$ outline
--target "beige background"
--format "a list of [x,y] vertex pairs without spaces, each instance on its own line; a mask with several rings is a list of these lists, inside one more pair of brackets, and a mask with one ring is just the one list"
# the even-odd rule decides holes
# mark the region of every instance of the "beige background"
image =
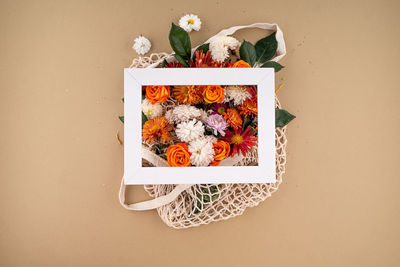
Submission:
[[[217,1],[119,1],[2,1],[0,5],[0,123],[2,129],[0,145],[0,266],[399,266],[400,180],[399,170],[400,98],[400,54],[399,1]],[[285,108],[298,116],[287,129],[289,139],[287,172],[278,193],[257,207],[247,210],[244,215],[231,220],[187,230],[173,230],[164,225],[155,212],[128,212],[118,204],[117,193],[123,170],[123,148],[117,144],[114,135],[117,130],[123,131],[123,126],[116,117],[123,113],[123,69],[137,56],[131,48],[134,38],[142,33],[152,40],[153,52],[170,50],[167,37],[171,21],[177,22],[181,15],[188,12],[198,14],[203,22],[202,30],[191,35],[193,44],[198,44],[225,27],[256,22],[277,22],[284,31],[288,52],[282,63],[287,67],[277,75],[278,82],[285,84],[279,95]],[[146,196],[141,187],[136,187],[128,194],[131,201],[145,200]],[[242,32],[238,37],[254,41],[263,35],[262,31]]]

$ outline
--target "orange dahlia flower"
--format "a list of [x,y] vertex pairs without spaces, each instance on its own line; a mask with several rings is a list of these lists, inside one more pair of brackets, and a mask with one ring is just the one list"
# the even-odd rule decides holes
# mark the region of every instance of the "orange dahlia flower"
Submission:
[[218,140],[213,146],[215,154],[214,156],[214,160],[209,164],[212,166],[218,166],[222,160],[228,157],[230,153],[230,144],[227,142],[222,140]]
[[175,167],[186,167],[191,165],[190,161],[190,157],[191,155],[186,144],[184,143],[177,143],[177,144],[169,146],[167,150],[167,160],[170,166]]
[[233,129],[237,129],[242,128],[242,124],[243,122],[241,117],[239,113],[236,109],[227,109],[227,110],[224,114],[224,118]]
[[202,88],[199,86],[195,86],[191,85],[187,86],[183,86],[174,86],[172,90],[175,98],[180,104],[198,104],[202,102],[203,100],[202,92]]
[[168,86],[146,86],[146,98],[153,104],[155,104],[161,102],[165,102],[170,95],[170,87]]
[[158,117],[154,119],[146,121],[144,125],[143,124],[142,135],[142,140],[150,144],[152,144],[157,140],[159,139],[162,143],[165,143],[171,140],[171,136],[170,131],[172,130],[172,126],[169,124],[168,120],[164,117]]
[[231,66],[228,67],[235,68],[251,68],[251,66],[246,62],[242,60],[240,60],[236,62]]
[[252,118],[255,114],[256,116],[258,111],[257,106],[257,102],[249,99],[248,99],[244,101],[242,105],[240,105],[237,107],[241,115],[245,117],[250,115]]
[[203,92],[204,100],[208,103],[221,103],[224,99],[224,92],[225,94],[224,88],[223,88],[219,85],[215,85],[211,86],[203,86]]

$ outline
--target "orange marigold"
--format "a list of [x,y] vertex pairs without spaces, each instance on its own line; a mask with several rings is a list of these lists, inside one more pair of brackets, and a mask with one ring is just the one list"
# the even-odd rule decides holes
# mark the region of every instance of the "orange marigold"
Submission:
[[155,104],[161,102],[165,102],[170,95],[170,87],[168,86],[146,86],[146,98],[153,104]]
[[222,140],[218,140],[213,146],[215,154],[214,156],[214,160],[209,164],[212,166],[218,166],[222,160],[228,157],[230,153],[230,144],[227,142]]
[[198,104],[202,102],[203,101],[202,90],[200,86],[195,86],[191,85],[187,86],[186,85],[184,86],[174,86],[172,90],[175,98],[180,104]]
[[242,124],[243,122],[241,117],[239,113],[236,109],[227,109],[227,110],[224,114],[224,118],[233,129],[238,129],[242,128]]
[[248,99],[244,101],[242,105],[240,105],[237,107],[240,113],[243,117],[247,116],[251,116],[252,118],[255,114],[256,116],[258,111],[257,106],[257,102],[249,99]]
[[235,68],[251,68],[251,66],[246,62],[242,60],[240,60],[236,62],[231,66],[228,67]]
[[190,157],[191,155],[186,144],[184,143],[177,143],[177,144],[169,146],[167,150],[167,160],[170,166],[175,167],[185,167],[190,166]]
[[142,140],[150,144],[152,144],[157,140],[159,139],[162,143],[165,143],[171,140],[171,136],[170,131],[172,130],[172,126],[169,124],[168,120],[164,117],[158,117],[154,119],[146,121],[144,125],[143,124],[142,135]]
[[225,94],[224,88],[219,85],[212,85],[210,86],[203,86],[203,92],[204,100],[208,103],[221,103],[224,99],[224,92]]

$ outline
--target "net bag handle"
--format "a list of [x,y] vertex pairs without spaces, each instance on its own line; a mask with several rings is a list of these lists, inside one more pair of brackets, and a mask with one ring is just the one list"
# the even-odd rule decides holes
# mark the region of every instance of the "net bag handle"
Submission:
[[[281,59],[286,55],[286,48],[283,33],[279,27],[276,23],[271,24],[269,23],[256,23],[248,25],[240,26],[235,26],[222,30],[215,35],[210,38],[203,43],[208,43],[215,38],[220,36],[231,35],[237,31],[243,29],[248,29],[257,28],[276,32],[276,38],[278,45],[277,50],[275,56],[270,60],[277,62]],[[156,61],[152,64],[146,68],[154,68],[160,65],[164,60],[164,59],[168,61],[174,59],[171,52],[171,54],[165,58],[162,58]],[[192,54],[196,50],[197,46],[192,49]]]
[[[192,184],[182,184],[178,185],[169,193],[163,196],[158,197],[151,200],[130,204],[126,204],[125,193],[126,189],[126,185],[124,183],[124,178],[122,178],[121,184],[119,192],[119,199],[120,203],[125,209],[139,211],[155,209],[170,203],[176,199],[182,192],[194,185]],[[277,24],[263,23],[256,23],[248,25],[240,26],[235,26],[222,30],[215,35],[210,38],[203,43],[208,43],[218,36],[231,35],[237,31],[242,29],[246,29],[257,28],[276,32],[276,38],[278,45],[277,50],[275,56],[270,60],[277,62],[286,55],[286,48],[283,33]],[[159,59],[155,62],[146,68],[154,68],[160,65],[164,60],[164,59],[168,60],[174,58],[171,53],[168,57]],[[144,158],[149,160],[152,164],[154,160],[154,156],[146,156],[150,154],[145,152]],[[197,47],[192,49],[192,54],[196,49]],[[162,162],[163,160],[161,157],[160,159]]]

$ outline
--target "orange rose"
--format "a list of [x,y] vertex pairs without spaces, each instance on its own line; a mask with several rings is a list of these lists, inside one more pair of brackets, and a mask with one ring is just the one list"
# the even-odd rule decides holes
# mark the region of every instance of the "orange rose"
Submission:
[[212,166],[218,166],[221,161],[229,156],[230,152],[230,146],[228,142],[221,140],[219,140],[213,145],[215,154],[214,156],[214,160],[209,164]]
[[161,102],[165,102],[170,95],[170,87],[168,86],[146,86],[146,98],[153,104],[155,104]]
[[170,166],[175,167],[185,167],[190,166],[190,153],[186,144],[184,143],[178,143],[176,144],[168,147],[167,152],[167,159]]
[[224,99],[224,89],[219,85],[215,85],[213,86],[205,86],[203,87],[204,91],[203,92],[204,100],[208,103],[221,103]]
[[234,68],[251,68],[251,66],[246,62],[242,60],[240,60],[238,61],[231,66],[229,67]]

